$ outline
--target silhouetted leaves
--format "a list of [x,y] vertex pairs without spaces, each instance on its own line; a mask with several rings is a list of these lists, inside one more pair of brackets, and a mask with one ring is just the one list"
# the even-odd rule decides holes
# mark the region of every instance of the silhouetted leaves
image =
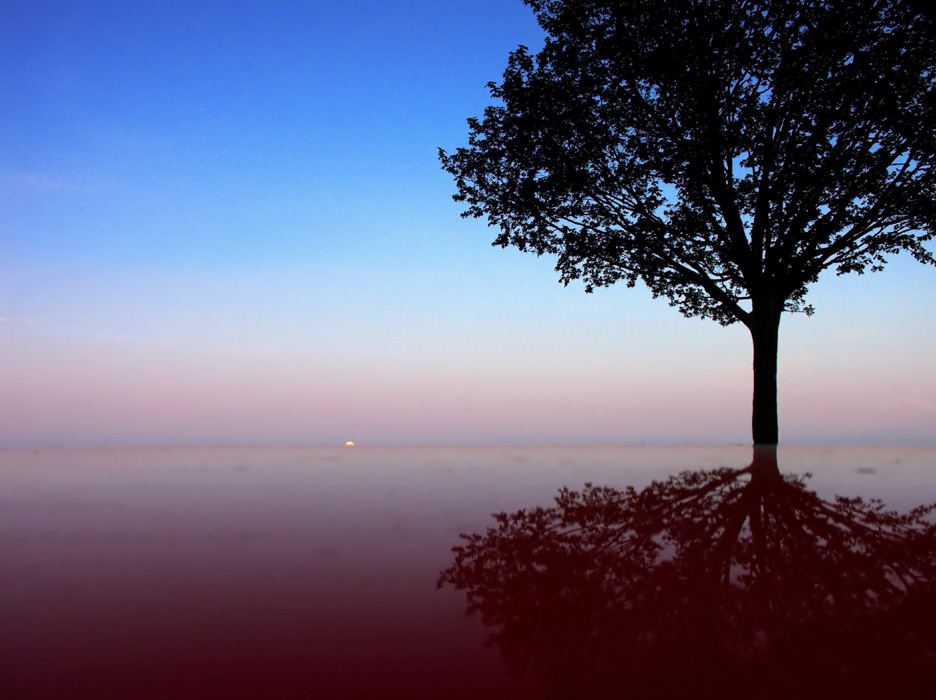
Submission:
[[905,250],[922,263],[936,264],[925,244],[936,231],[936,28],[919,4],[896,0],[527,0],[547,34],[544,47],[535,57],[523,46],[511,54],[502,82],[489,84],[493,103],[480,119],[471,119],[468,146],[439,154],[444,168],[454,177],[466,217],[484,217],[501,231],[493,243],[556,257],[561,282],[582,279],[587,291],[623,280],[629,287],[641,282],[684,314],[749,326],[755,343],[754,443],[776,443],[776,331],[782,311],[813,312],[806,300],[807,288],[828,267],[843,273],[882,269],[889,255]]
[[886,253],[903,249],[932,264],[933,258],[920,244],[934,233],[934,84],[936,60],[931,22],[906,1],[738,1],[576,0],[528,2],[548,34],[544,49],[534,58],[524,46],[512,53],[502,83],[489,86],[498,103],[470,122],[469,147],[441,155],[444,168],[454,176],[468,216],[485,216],[503,231],[495,243],[557,256],[562,281],[583,278],[589,287],[639,279],[690,316],[701,314],[725,323],[748,319],[738,302],[770,295],[790,309],[802,309],[806,286],[827,266],[846,273],[884,265]]

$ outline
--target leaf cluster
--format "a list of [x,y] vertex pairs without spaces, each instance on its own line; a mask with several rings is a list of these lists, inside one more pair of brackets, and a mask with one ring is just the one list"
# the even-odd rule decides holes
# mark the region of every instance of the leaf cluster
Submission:
[[480,119],[469,119],[469,146],[439,153],[444,169],[454,176],[465,217],[484,217],[501,231],[493,243],[556,258],[561,281],[583,280],[587,290],[621,281],[632,287],[639,281],[687,315],[751,324],[751,313],[760,308],[812,312],[804,300],[808,287],[827,267],[842,273],[880,270],[891,254],[908,250],[919,262],[936,263],[924,244],[936,233],[936,35],[932,22],[915,4],[901,0],[626,0],[527,0],[547,35],[543,50],[534,56],[523,46],[511,54],[502,82],[488,85],[495,102]]

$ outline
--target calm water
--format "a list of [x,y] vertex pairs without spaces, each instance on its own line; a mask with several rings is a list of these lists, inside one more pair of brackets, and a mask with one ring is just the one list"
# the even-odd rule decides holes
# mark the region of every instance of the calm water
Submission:
[[[754,495],[752,476],[679,479],[653,492],[654,503],[626,500],[627,486],[641,489],[685,470],[742,469],[751,463],[751,447],[359,448],[86,450],[0,451],[0,698],[202,698],[422,697],[427,698],[703,697],[717,688],[721,697],[783,697],[786,683],[802,697],[843,687],[855,694],[936,697],[932,557],[929,534],[902,534],[908,527],[834,500],[838,496],[882,499],[885,507],[901,512],[936,501],[936,448],[780,448],[779,469],[786,476],[813,472],[803,487],[758,487],[764,514],[747,522],[740,509]],[[550,511],[561,488],[581,490],[586,482],[609,489]],[[454,568],[453,546],[466,544],[459,534],[483,533]],[[511,526],[498,529],[493,512],[515,513]],[[721,583],[700,585],[717,568]]]

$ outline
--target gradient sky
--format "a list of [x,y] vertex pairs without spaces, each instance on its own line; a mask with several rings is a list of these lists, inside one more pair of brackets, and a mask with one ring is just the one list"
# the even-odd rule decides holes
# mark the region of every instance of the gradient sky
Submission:
[[[115,445],[526,443],[749,443],[752,351],[746,329],[687,319],[643,289],[611,288],[586,296],[581,286],[559,286],[552,261],[489,246],[493,235],[482,222],[461,220],[450,177],[439,169],[437,149],[465,145],[467,116],[479,115],[489,101],[485,82],[498,79],[517,44],[538,48],[542,37],[533,15],[519,0],[402,0],[323,2],[166,2],[5,0],[0,12],[0,447]],[[781,325],[780,403],[782,443],[936,444],[936,273],[904,256],[879,275],[823,277],[811,293],[815,317],[787,316]]]

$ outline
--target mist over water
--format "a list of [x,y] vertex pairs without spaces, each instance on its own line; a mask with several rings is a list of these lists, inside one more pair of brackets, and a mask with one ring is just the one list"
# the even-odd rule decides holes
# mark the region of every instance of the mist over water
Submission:
[[[464,592],[436,582],[451,563],[462,533],[483,533],[495,524],[492,513],[515,513],[552,505],[561,488],[582,490],[586,483],[623,492],[630,486],[640,490],[685,470],[742,469],[751,463],[751,447],[355,447],[325,448],[0,450],[0,698],[119,697],[551,697],[550,680],[534,668],[512,669],[494,648],[484,645],[491,633],[477,616],[467,616]],[[886,508],[901,512],[936,501],[936,448],[779,448],[778,461],[782,475],[814,474],[804,485],[826,504],[840,496],[882,499]]]

